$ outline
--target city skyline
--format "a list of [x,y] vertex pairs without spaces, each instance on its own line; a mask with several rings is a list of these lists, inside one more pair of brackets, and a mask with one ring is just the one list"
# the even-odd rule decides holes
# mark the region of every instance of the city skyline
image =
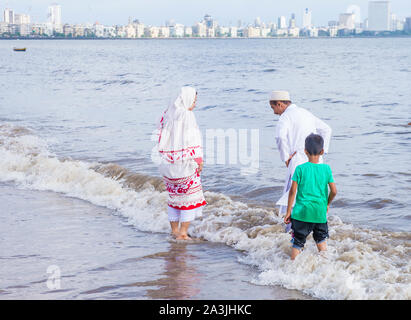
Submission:
[[362,20],[360,7],[352,4],[347,7],[346,11],[339,14],[337,20],[329,20],[326,26],[316,25],[313,19],[313,11],[308,8],[304,9],[301,26],[297,21],[295,13],[291,13],[289,20],[284,16],[279,16],[276,22],[272,21],[266,22],[259,17],[255,18],[253,23],[245,23],[238,19],[237,26],[231,22],[228,26],[222,24],[209,14],[205,14],[202,20],[197,21],[191,25],[184,25],[173,19],[167,20],[164,24],[156,25],[147,24],[144,20],[130,16],[127,24],[107,25],[99,22],[74,24],[68,23],[62,19],[62,5],[55,3],[50,4],[47,9],[47,18],[45,22],[36,22],[32,20],[30,14],[16,12],[10,8],[4,9],[4,21],[0,23],[0,34],[1,38],[20,37],[56,37],[79,38],[199,38],[229,37],[233,38],[242,37],[246,38],[287,37],[326,37],[368,35],[387,35],[387,31],[392,35],[408,35],[411,30],[411,17],[402,18],[392,11],[390,0],[378,1],[368,1],[369,17]]
[[[164,0],[143,0],[136,3],[130,3],[124,0],[119,0],[114,5],[112,1],[100,0],[96,6],[95,1],[87,0],[74,0],[69,1],[63,0],[56,2],[64,8],[62,23],[93,23],[97,22],[108,25],[125,24],[129,18],[138,19],[148,25],[164,25],[166,20],[173,20],[178,23],[191,25],[203,17],[206,12],[222,25],[237,25],[239,20],[244,24],[252,24],[258,16],[263,22],[276,22],[279,16],[284,16],[288,19],[294,14],[297,25],[303,25],[303,15],[307,7],[312,13],[312,24],[318,26],[326,26],[330,20],[338,20],[339,14],[346,12],[349,5],[355,5],[360,8],[362,21],[368,16],[368,0],[339,0],[338,4],[334,3],[330,4],[328,0],[294,0],[284,4],[266,0],[226,0],[222,1],[210,0],[205,4],[199,1],[185,0],[168,1]],[[31,21],[40,22],[47,20],[47,8],[55,2],[51,0],[39,0],[35,1],[23,0],[10,0],[1,3],[2,9],[11,8],[16,12],[31,15]],[[411,16],[411,4],[409,0],[390,0],[392,12],[401,17]]]

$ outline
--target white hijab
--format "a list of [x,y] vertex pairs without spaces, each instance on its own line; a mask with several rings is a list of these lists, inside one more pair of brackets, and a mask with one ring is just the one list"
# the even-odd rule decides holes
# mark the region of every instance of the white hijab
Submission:
[[197,94],[195,89],[191,87],[182,87],[180,93],[174,102],[168,108],[164,113],[159,126],[159,135],[158,148],[162,161],[160,168],[160,173],[169,178],[183,178],[191,175],[195,172],[197,165],[193,159],[203,157],[202,138],[194,113],[190,109],[194,102]]

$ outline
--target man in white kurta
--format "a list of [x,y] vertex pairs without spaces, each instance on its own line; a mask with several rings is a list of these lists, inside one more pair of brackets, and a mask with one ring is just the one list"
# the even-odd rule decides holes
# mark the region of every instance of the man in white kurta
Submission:
[[289,93],[285,91],[272,91],[270,98],[270,105],[275,114],[280,115],[276,130],[276,141],[278,149],[280,153],[280,157],[287,167],[287,174],[283,191],[283,196],[275,203],[280,206],[280,214],[285,214],[287,209],[288,201],[288,194],[291,184],[291,179],[297,166],[308,161],[308,159],[304,152],[305,146],[305,138],[312,133],[318,134],[322,136],[324,140],[324,153],[328,153],[329,146],[331,135],[331,128],[324,122],[305,109],[299,107],[291,102]]

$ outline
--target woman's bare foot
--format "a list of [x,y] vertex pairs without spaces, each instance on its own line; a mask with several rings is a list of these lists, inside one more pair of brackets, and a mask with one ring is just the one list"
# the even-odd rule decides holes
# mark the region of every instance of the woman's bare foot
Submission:
[[175,240],[191,240],[193,239],[186,234],[181,234],[175,238],[177,239]]
[[173,238],[177,238],[178,237],[180,233],[179,228],[179,222],[170,221],[171,231],[171,235]]

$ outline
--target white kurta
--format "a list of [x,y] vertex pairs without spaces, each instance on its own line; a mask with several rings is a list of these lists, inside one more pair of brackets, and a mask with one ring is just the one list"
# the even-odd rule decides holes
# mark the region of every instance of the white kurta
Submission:
[[[312,133],[321,135],[324,140],[324,152],[328,153],[329,146],[332,130],[327,124],[308,111],[293,104],[291,104],[280,116],[276,129],[276,141],[278,149],[280,153],[280,157],[283,162],[286,162],[295,151],[297,152],[291,160],[287,169],[287,175],[283,191],[283,196],[275,203],[280,206],[280,214],[286,213],[288,202],[288,192],[291,186],[291,179],[297,166],[308,161],[308,159],[304,152],[305,146],[305,138]],[[323,162],[321,158],[319,162]]]

